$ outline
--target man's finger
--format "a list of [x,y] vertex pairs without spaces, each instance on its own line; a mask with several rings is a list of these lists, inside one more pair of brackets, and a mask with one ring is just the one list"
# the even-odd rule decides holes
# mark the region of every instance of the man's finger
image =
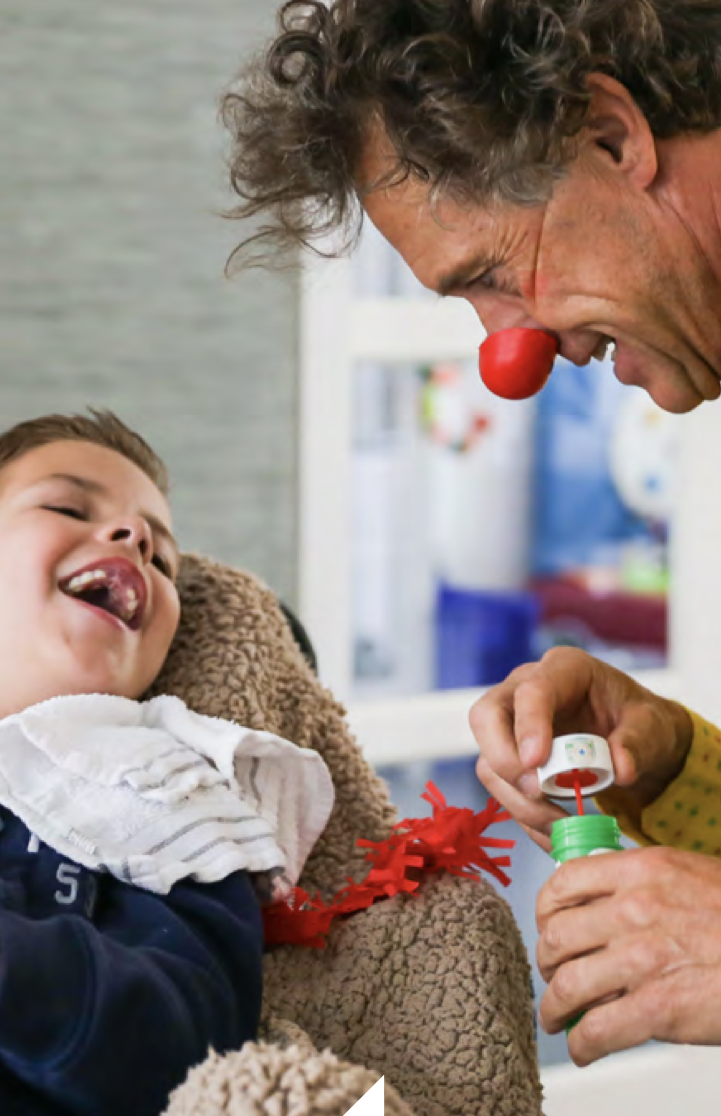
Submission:
[[[506,681],[495,687],[472,707],[469,717],[472,730],[481,751],[495,771],[508,782],[515,785],[523,774],[532,771],[546,761],[550,754],[553,735],[552,719],[554,706],[552,684],[548,679],[538,673],[540,669],[537,664],[530,664],[514,672]],[[523,728],[519,729],[519,709],[522,724],[533,725],[534,739],[529,757],[528,748],[523,755],[519,749]]]
[[611,895],[619,888],[625,865],[626,858],[634,857],[647,850],[627,850],[622,852],[610,852],[591,857],[585,857],[570,861],[560,866],[543,886],[538,896],[536,910],[539,932],[543,931],[550,917],[561,911]]
[[478,777],[492,797],[496,798],[511,814],[515,821],[549,838],[553,822],[567,815],[561,808],[551,803],[543,796],[539,799],[529,799],[519,790],[500,778],[488,763],[485,757],[481,756],[476,767]]
[[546,921],[537,943],[537,963],[544,980],[548,983],[559,966],[575,957],[586,955],[605,946],[616,929],[620,919],[611,900],[599,900],[590,905],[557,912]]
[[559,967],[553,976],[542,999],[540,1015],[543,1026],[552,1034],[559,1030],[580,1011],[623,994],[631,993],[656,983],[686,961],[685,952],[672,937],[653,929],[632,934],[628,934],[604,947],[568,962]]
[[[615,893],[625,892],[625,908],[637,906],[637,896],[652,892],[666,896],[665,902],[677,909],[696,910],[701,904],[708,909],[721,910],[721,864],[716,858],[661,846],[632,849],[576,859],[561,866],[542,887],[538,895],[536,909],[539,932],[543,932],[548,919],[557,912],[601,899]],[[646,899],[641,906],[645,910],[649,904]]]
[[525,771],[519,757],[515,735],[513,707],[515,687],[513,683],[508,680],[475,703],[470,712],[469,719],[473,733],[482,755],[489,765],[506,783],[514,785]]
[[593,672],[591,658],[575,649],[557,648],[547,653],[533,671],[517,687],[514,706],[515,733],[522,762],[526,768],[536,767],[546,762],[550,754],[556,717],[559,712],[568,713],[581,706],[586,700],[591,687]]
[[653,1038],[653,1020],[659,1016],[649,1009],[649,992],[643,989],[591,1008],[570,1031],[568,1037],[568,1050],[575,1064],[581,1067],[586,1066],[609,1054],[639,1046]]
[[515,692],[514,711],[514,729],[520,761],[524,771],[532,770],[545,763],[550,756],[553,738],[553,723],[556,707],[553,682],[539,667],[536,673],[520,684]]
[[614,962],[613,951],[602,950],[597,953],[575,959],[566,963],[555,973],[542,998],[539,1011],[539,1020],[544,1030],[550,1034],[558,1033],[573,1019],[596,1004],[621,995],[626,991],[625,975]]

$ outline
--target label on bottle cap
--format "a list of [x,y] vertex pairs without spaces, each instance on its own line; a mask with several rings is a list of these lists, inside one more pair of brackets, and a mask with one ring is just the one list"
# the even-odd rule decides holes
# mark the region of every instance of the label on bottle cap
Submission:
[[615,775],[608,743],[604,738],[593,734],[575,733],[556,737],[553,742],[551,755],[547,763],[537,769],[541,791],[549,796],[567,798],[574,797],[576,781],[579,785],[582,795],[595,795],[613,784]]

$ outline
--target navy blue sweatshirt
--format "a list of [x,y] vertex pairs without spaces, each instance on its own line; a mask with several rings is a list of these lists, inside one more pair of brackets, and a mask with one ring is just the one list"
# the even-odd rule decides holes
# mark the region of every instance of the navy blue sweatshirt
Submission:
[[220,1052],[238,1047],[256,1035],[261,1001],[262,920],[258,901],[246,873],[238,871],[215,885],[182,881],[164,897],[127,885],[110,876],[88,871],[38,842],[19,819],[0,806],[0,1115],[15,1116],[158,1116],[166,1107],[169,1092],[184,1079],[189,1067],[205,1059],[210,1046]]

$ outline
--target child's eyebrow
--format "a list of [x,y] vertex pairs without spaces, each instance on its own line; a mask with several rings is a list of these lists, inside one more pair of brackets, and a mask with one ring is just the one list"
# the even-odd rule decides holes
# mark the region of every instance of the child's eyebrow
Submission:
[[[44,478],[43,481],[52,480],[61,480],[67,482],[84,491],[99,495],[108,495],[108,489],[101,483],[82,476],[66,473],[53,473]],[[171,531],[153,513],[141,510],[140,514],[150,526],[153,532],[159,535],[168,542],[178,557],[179,548],[176,540]]]

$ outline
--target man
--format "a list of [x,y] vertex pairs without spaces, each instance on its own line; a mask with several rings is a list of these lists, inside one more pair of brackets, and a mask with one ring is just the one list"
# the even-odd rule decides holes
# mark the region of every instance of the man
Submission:
[[[283,8],[281,34],[224,102],[224,117],[234,137],[232,180],[240,199],[235,216],[265,213],[269,223],[240,252],[272,242],[282,249],[308,243],[328,230],[343,229],[351,246],[364,213],[399,251],[421,282],[439,294],[467,298],[489,333],[518,326],[542,329],[556,338],[562,355],[581,365],[614,344],[616,374],[622,382],[641,386],[668,411],[687,412],[721,391],[721,0],[339,0],[332,7],[292,1]],[[708,806],[721,798],[721,734],[681,707],[652,694],[622,674],[578,651],[560,649],[518,670],[475,705],[470,718],[482,751],[478,776],[544,848],[558,809],[540,796],[534,769],[548,756],[552,735],[573,729],[598,732],[609,739],[616,767],[617,787],[600,800],[641,843],[667,845],[566,864],[543,889],[538,900],[539,966],[549,984],[540,1012],[545,1028],[555,1032],[585,1009],[568,1042],[579,1065],[650,1039],[721,1045],[721,848],[699,836],[699,817],[712,829]],[[669,813],[678,808],[684,824],[669,824]]]

